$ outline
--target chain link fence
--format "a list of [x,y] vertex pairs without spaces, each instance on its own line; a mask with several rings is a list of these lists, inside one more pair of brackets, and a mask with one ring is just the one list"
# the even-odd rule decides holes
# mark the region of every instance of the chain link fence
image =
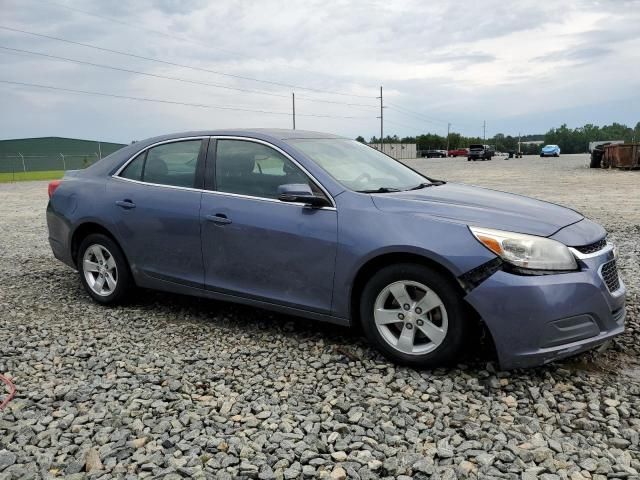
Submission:
[[26,178],[37,177],[46,177],[48,173],[52,176],[61,176],[64,171],[69,170],[84,169],[100,159],[99,152],[93,152],[81,154],[66,154],[61,152],[56,154],[42,155],[24,155],[20,153],[16,154],[0,155],[0,179],[6,181],[15,181]]

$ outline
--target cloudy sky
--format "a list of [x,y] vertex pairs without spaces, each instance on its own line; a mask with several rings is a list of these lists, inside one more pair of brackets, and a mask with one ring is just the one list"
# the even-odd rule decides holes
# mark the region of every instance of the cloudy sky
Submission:
[[[124,0],[0,0],[0,106],[0,139],[51,135],[125,142],[171,131],[235,127],[291,127],[291,92],[296,94],[296,128],[331,132],[353,137],[360,134],[368,138],[379,133],[379,87],[383,85],[385,134],[412,135],[425,132],[445,133],[449,122],[452,130],[468,135],[482,135],[482,124],[486,120],[487,136],[495,134],[541,133],[564,122],[573,127],[587,123],[604,124],[616,121],[633,125],[640,120],[640,0],[486,1],[454,0],[387,0],[363,1],[341,0],[238,0],[234,1]],[[48,89],[41,86],[169,102],[143,101]],[[36,87],[4,82],[41,85]]]

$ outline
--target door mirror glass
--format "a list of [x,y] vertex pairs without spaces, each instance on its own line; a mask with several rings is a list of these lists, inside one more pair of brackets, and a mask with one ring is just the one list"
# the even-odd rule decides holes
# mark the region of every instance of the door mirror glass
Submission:
[[314,207],[318,207],[329,206],[329,203],[324,196],[319,196],[315,195],[308,184],[286,184],[278,186],[278,199],[284,202],[289,202],[302,203]]

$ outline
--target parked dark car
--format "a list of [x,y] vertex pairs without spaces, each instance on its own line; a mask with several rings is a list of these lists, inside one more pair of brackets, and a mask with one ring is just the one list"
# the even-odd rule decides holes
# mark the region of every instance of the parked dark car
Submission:
[[625,288],[617,273],[614,251],[602,227],[570,209],[526,197],[432,179],[357,141],[320,133],[284,130],[223,130],[166,135],[129,145],[82,171],[68,172],[62,180],[51,182],[47,215],[50,245],[56,257],[80,272],[80,279],[88,294],[101,305],[122,302],[135,286],[247,304],[342,325],[360,324],[370,342],[393,361],[414,366],[431,366],[458,361],[485,332],[492,340],[503,368],[538,365],[601,345],[624,330]]
[[493,148],[487,145],[476,144],[472,144],[469,148],[469,152],[467,157],[468,161],[485,160],[491,160],[494,154]]
[[422,157],[431,158],[444,158],[448,155],[446,150],[441,150],[431,149],[422,152]]

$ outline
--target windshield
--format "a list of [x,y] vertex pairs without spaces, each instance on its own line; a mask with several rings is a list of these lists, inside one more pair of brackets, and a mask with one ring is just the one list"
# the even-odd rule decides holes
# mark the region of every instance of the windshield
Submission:
[[292,139],[287,142],[308,156],[330,175],[345,187],[355,191],[400,190],[412,189],[421,184],[430,183],[428,179],[415,172],[401,163],[375,149],[354,140],[342,139]]
[[473,144],[468,148],[473,149],[484,149],[484,145],[477,144]]

